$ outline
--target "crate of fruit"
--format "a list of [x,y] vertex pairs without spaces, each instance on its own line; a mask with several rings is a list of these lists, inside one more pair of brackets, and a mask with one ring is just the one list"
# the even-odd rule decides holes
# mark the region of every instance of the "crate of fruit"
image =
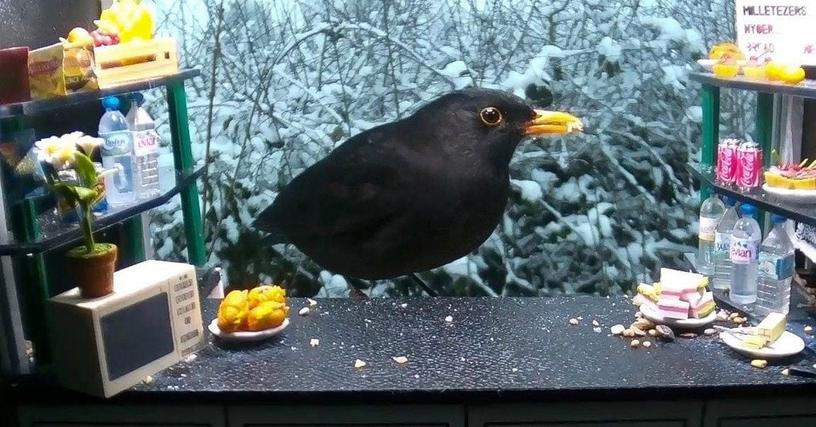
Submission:
[[172,38],[157,38],[150,40],[137,40],[127,43],[123,43],[105,46],[97,46],[94,50],[95,61],[94,70],[99,87],[103,89],[112,87],[134,81],[165,76],[179,72],[176,41]]

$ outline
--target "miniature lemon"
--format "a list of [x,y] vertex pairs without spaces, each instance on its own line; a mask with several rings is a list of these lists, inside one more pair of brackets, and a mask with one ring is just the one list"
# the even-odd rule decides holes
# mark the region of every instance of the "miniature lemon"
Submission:
[[67,39],[68,42],[78,46],[94,46],[94,41],[89,32],[83,28],[79,27],[76,27],[69,32]]
[[786,66],[781,69],[778,74],[779,80],[789,84],[797,84],[805,79],[805,72],[802,67],[794,66]]
[[275,301],[264,301],[248,312],[247,320],[247,329],[251,331],[259,331],[280,326],[284,321],[288,314],[289,307],[283,303]]
[[278,286],[265,285],[263,286],[259,286],[249,291],[248,300],[249,298],[249,308],[251,309],[264,302],[269,301],[273,301],[285,304],[286,300],[286,290]]
[[232,291],[224,298],[219,307],[218,314],[218,325],[221,330],[225,332],[232,332],[243,329],[246,325],[247,319],[247,314],[249,309],[247,296],[248,292],[246,290],[240,291]]
[[732,78],[736,76],[739,72],[739,66],[732,64],[714,64],[712,68],[714,75],[721,78]]
[[771,62],[766,65],[766,75],[767,79],[773,81],[777,81],[781,79],[781,74],[784,67],[780,64],[775,62]]

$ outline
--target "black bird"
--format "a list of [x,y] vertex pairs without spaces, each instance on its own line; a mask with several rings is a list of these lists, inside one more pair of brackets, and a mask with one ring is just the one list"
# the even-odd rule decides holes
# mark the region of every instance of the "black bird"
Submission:
[[256,220],[256,227],[269,233],[267,241],[274,243],[290,242],[327,270],[359,279],[386,279],[437,268],[470,253],[488,238],[500,221],[508,199],[509,187],[509,164],[514,150],[524,137],[568,134],[582,130],[581,121],[570,114],[532,109],[520,98],[498,90],[466,89],[447,94],[425,105],[409,117],[370,129],[349,139],[324,158],[294,178],[279,194],[271,206],[264,210]]

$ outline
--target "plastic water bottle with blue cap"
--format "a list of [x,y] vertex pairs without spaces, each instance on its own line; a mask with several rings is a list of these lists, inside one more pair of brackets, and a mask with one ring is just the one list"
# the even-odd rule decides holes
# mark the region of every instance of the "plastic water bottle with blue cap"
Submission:
[[715,230],[714,249],[714,267],[711,282],[713,289],[730,289],[733,266],[731,262],[729,253],[731,237],[734,227],[739,219],[738,207],[734,198],[725,195],[724,199],[726,210]]
[[754,303],[757,298],[757,267],[758,255],[761,238],[761,230],[758,223],[754,218],[757,209],[751,204],[743,204],[741,208],[742,216],[736,223],[732,233],[730,245],[730,259],[733,264],[733,271],[729,296],[733,303],[745,305]]
[[131,106],[127,116],[128,125],[133,134],[134,184],[134,191],[138,200],[150,199],[159,195],[160,191],[159,162],[159,152],[160,138],[155,129],[155,123],[148,113],[142,106],[144,99],[143,95],[137,92],[131,95]]
[[757,299],[755,309],[755,314],[764,316],[772,312],[787,314],[789,310],[791,289],[791,282],[794,271],[794,255],[795,249],[787,231],[787,221],[785,217],[776,214],[771,217],[774,227],[762,243],[759,254],[758,267]]
[[118,168],[119,172],[105,177],[106,197],[109,204],[113,208],[131,204],[134,200],[133,175],[133,151],[132,134],[129,129],[125,116],[119,111],[120,103],[119,99],[115,97],[105,97],[102,104],[106,110],[99,123],[99,137],[105,141],[101,149],[103,167],[107,169]]

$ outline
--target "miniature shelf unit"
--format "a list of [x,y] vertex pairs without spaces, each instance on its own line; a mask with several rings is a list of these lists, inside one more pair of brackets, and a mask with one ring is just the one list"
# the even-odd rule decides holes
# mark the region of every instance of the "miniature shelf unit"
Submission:
[[[196,170],[192,153],[184,82],[201,74],[195,69],[187,69],[163,77],[125,83],[115,87],[50,99],[25,102],[0,106],[0,123],[23,129],[26,117],[84,103],[98,101],[105,97],[159,88],[166,89],[171,140],[176,177],[175,186],[155,198],[135,203],[123,208],[113,209],[95,219],[95,230],[99,231],[117,224],[123,224],[125,233],[120,244],[121,255],[129,265],[145,260],[145,235],[140,214],[164,204],[176,195],[180,195],[184,224],[188,262],[201,267],[206,262],[197,181],[204,168]],[[24,286],[19,286],[25,310],[16,309],[17,314],[25,312],[27,334],[34,346],[37,363],[46,363],[49,359],[45,326],[45,303],[53,294],[49,281],[45,254],[49,251],[79,242],[83,237],[77,225],[63,226],[41,223],[36,205],[44,196],[28,197],[9,205],[0,186],[0,214],[9,216],[11,224],[0,231],[0,256],[3,273],[1,303],[4,299],[10,307],[14,305],[15,283],[11,260],[17,260],[25,279]],[[28,371],[24,344],[18,342],[13,349],[0,349],[17,355],[17,364],[11,363],[12,369],[22,373]],[[11,229],[14,235],[12,239],[7,229]],[[8,308],[15,312],[15,307]]]
[[[712,191],[719,194],[731,196],[742,202],[753,204],[762,211],[776,213],[799,222],[816,225],[816,206],[796,204],[780,200],[772,195],[767,194],[761,188],[749,193],[741,193],[733,189],[719,185],[714,178],[714,167],[716,163],[717,146],[719,142],[720,96],[721,88],[753,91],[757,93],[756,110],[756,122],[754,138],[766,154],[763,159],[765,168],[770,166],[773,137],[774,113],[774,98],[782,95],[816,99],[816,80],[806,80],[796,86],[781,83],[753,81],[739,77],[728,79],[719,78],[709,73],[692,73],[689,78],[702,84],[702,126],[701,159],[699,168],[693,168],[693,173],[701,180],[701,200],[705,200]],[[760,225],[763,225],[764,214],[760,213]]]

